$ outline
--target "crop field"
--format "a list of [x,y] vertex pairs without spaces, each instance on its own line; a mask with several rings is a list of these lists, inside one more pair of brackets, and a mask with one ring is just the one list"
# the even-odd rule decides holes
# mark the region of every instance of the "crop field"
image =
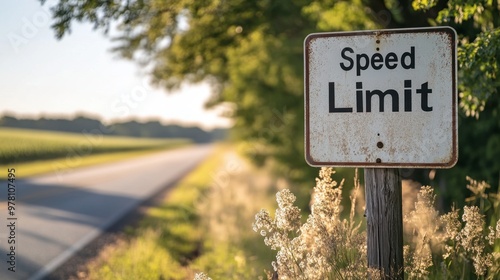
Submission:
[[9,164],[61,158],[69,156],[77,156],[81,157],[106,153],[127,152],[134,151],[172,148],[190,143],[190,141],[185,139],[146,139],[126,137],[106,136],[96,133],[83,133],[79,134],[20,129],[8,128],[0,128],[0,163],[4,165]]

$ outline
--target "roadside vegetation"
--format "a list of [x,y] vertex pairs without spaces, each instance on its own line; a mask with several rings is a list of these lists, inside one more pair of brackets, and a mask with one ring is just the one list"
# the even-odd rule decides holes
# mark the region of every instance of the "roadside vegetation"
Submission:
[[256,279],[260,276],[264,276],[264,269],[271,270],[270,263],[274,256],[271,250],[260,242],[260,237],[252,232],[251,225],[255,214],[262,205],[273,206],[270,194],[278,187],[286,187],[286,183],[254,169],[244,160],[236,154],[233,148],[223,145],[208,159],[193,171],[174,188],[161,205],[149,209],[147,215],[138,227],[126,229],[126,237],[115,244],[103,249],[99,257],[89,264],[82,278],[89,279],[193,279],[195,272],[206,271],[218,279]]
[[[266,245],[276,251],[276,259],[272,261],[273,270],[280,279],[308,279],[312,280],[337,279],[365,279],[369,275],[374,279],[379,279],[380,275],[376,270],[368,268],[367,262],[366,233],[362,221],[363,211],[356,210],[362,190],[358,179],[354,177],[355,187],[350,193],[350,208],[342,208],[342,194],[344,190],[344,178],[333,178],[335,171],[331,168],[322,168],[318,176],[311,201],[310,213],[304,223],[301,216],[302,210],[295,205],[296,196],[288,189],[281,190],[275,195],[278,206],[273,216],[268,210],[260,210],[255,217],[254,230],[262,236]],[[405,279],[500,279],[500,200],[498,194],[489,192],[490,185],[467,178],[468,182],[467,187],[472,193],[463,209],[454,209],[445,213],[439,213],[435,206],[436,194],[431,186],[422,186],[412,181],[404,181],[403,187],[404,241],[404,267]],[[205,274],[198,274],[197,279],[211,279]],[[274,279],[270,274],[268,279]]]
[[13,167],[19,170],[22,177],[68,169],[124,159],[129,157],[141,155],[145,153],[178,147],[190,144],[190,140],[180,139],[151,139],[124,137],[105,136],[97,134],[80,134],[9,128],[0,128],[0,167]]
[[[364,214],[364,194],[362,178],[352,175],[353,169],[340,169],[338,173],[330,168],[321,170],[315,184],[300,187],[274,175],[267,170],[255,168],[239,155],[232,144],[219,147],[210,158],[193,171],[175,187],[162,204],[149,210],[146,218],[135,228],[128,228],[124,238],[102,250],[98,258],[92,261],[81,275],[83,279],[270,279],[278,274],[280,279],[365,279],[368,272],[366,261],[366,230]],[[496,279],[500,274],[500,202],[498,194],[491,192],[488,184],[468,178],[469,197],[465,207],[442,213],[437,210],[435,191],[412,180],[403,180],[405,249],[405,279]],[[272,211],[262,209],[277,209]]]

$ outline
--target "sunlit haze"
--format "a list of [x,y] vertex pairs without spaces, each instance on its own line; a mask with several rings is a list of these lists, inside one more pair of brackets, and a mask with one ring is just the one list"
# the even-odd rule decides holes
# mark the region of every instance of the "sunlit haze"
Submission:
[[203,106],[210,94],[209,85],[186,85],[178,92],[168,93],[164,90],[151,87],[146,76],[141,74],[141,68],[133,62],[117,58],[116,54],[109,51],[114,44],[99,31],[94,31],[90,24],[73,25],[71,34],[60,40],[55,39],[54,33],[50,27],[52,21],[48,9],[49,3],[42,7],[38,1],[32,0],[0,1],[0,115],[7,114],[22,117],[38,117],[43,116],[72,117],[76,114],[97,117],[105,122],[128,119],[151,120],[159,120],[164,123],[177,123],[189,125],[199,125],[204,128],[225,127],[230,126],[230,120],[220,117],[222,109],[206,111]]

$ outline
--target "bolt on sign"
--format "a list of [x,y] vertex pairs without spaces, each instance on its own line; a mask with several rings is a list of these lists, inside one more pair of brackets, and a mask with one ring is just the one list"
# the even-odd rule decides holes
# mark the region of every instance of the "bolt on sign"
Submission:
[[447,27],[423,28],[309,34],[304,43],[305,75],[305,159],[311,166],[334,166],[404,168],[452,168],[458,159],[457,127],[456,34],[454,29]]

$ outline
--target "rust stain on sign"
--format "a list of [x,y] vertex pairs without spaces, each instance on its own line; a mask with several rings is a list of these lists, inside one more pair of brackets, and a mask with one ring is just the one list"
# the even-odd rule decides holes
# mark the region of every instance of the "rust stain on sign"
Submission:
[[404,29],[311,34],[305,40],[305,138],[306,160],[310,165],[317,166],[398,167],[451,168],[458,160],[457,125],[456,49],[456,31],[447,27]]

